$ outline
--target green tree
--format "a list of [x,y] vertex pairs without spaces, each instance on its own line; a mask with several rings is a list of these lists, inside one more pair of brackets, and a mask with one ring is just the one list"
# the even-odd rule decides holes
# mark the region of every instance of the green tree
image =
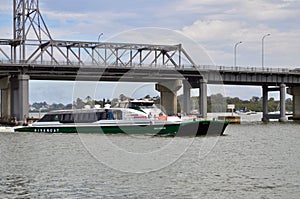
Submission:
[[260,98],[256,96],[253,96],[250,100],[250,102],[254,102],[255,103],[259,102]]
[[74,106],[78,109],[82,109],[85,105],[85,104],[81,98],[77,98],[75,104],[74,102]]

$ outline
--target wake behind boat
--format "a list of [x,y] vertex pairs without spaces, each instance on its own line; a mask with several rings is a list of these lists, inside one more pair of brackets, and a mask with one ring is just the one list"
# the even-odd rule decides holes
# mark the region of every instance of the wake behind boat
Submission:
[[215,135],[222,135],[228,123],[224,121],[206,120],[168,121],[159,117],[153,118],[149,118],[147,114],[141,111],[129,108],[116,108],[104,107],[106,108],[86,109],[79,109],[69,110],[53,111],[46,114],[38,121],[29,126],[15,128],[15,132],[56,133],[93,133],[116,134],[120,133],[127,134],[138,134],[161,135],[186,136]]

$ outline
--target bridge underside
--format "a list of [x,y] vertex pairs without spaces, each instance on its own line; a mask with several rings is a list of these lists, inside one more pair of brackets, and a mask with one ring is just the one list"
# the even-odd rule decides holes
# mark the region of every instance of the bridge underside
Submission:
[[261,85],[277,86],[283,83],[291,87],[291,86],[300,85],[300,73],[298,72],[279,70],[271,73],[260,71],[256,71],[250,72],[246,69],[240,68],[236,72],[235,70],[231,71],[229,67],[224,67],[217,69],[213,67],[202,66],[178,68],[171,66],[162,65],[152,66],[129,66],[107,65],[84,65],[86,66],[58,65],[37,64],[29,63],[14,63],[0,62],[0,78],[2,77],[13,76],[21,74],[29,75],[31,80],[75,80],[79,78],[83,80],[91,80],[89,79],[104,81],[141,81],[139,80],[146,81],[155,82],[160,79],[187,79],[191,83],[196,82],[197,87],[199,79],[205,79],[210,84],[239,85],[246,85],[263,86]]
[[[166,107],[169,114],[175,114],[177,109],[176,100],[176,91],[180,88],[182,83],[176,89],[172,89],[175,84],[171,83],[180,81],[184,83],[184,96],[189,99],[190,95],[189,89],[194,88],[199,88],[199,114],[203,117],[207,117],[207,84],[234,84],[230,81],[222,81],[222,74],[215,71],[210,74],[207,71],[203,72],[194,69],[176,70],[167,68],[163,69],[155,70],[151,67],[147,68],[122,68],[110,67],[106,68],[92,67],[75,67],[51,68],[47,66],[37,66],[35,65],[23,66],[17,65],[15,70],[6,71],[0,80],[1,84],[1,117],[16,117],[18,121],[22,122],[28,113],[28,106],[29,102],[28,97],[28,83],[29,79],[40,80],[60,80],[83,81],[100,81],[155,82],[162,86],[169,85],[165,82],[171,82],[166,90],[161,87],[157,87],[164,99],[163,105]],[[294,119],[300,118],[299,112],[300,108],[299,103],[297,103],[300,86],[294,86],[297,85],[294,81],[298,81],[298,77],[287,77],[280,75],[275,78],[262,78],[265,82],[256,83],[246,82],[254,79],[252,78],[246,78],[243,82],[239,82],[239,85],[243,84],[248,85],[258,85],[263,87],[263,121],[267,121],[270,119],[278,119],[281,121],[286,121],[285,112],[285,101],[286,85],[281,83],[275,83],[275,80],[286,80],[291,79],[288,84],[290,88],[289,93],[294,96]],[[280,114],[276,115],[269,115],[267,109],[268,91],[280,91]],[[185,113],[190,112],[187,98],[182,108]],[[6,70],[10,67],[2,67],[1,70]],[[22,71],[28,73],[16,75]],[[175,101],[172,105],[168,102]]]

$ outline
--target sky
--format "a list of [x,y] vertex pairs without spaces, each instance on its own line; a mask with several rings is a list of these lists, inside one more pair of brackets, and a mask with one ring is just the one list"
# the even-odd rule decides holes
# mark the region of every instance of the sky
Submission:
[[[114,41],[113,38],[121,38],[115,36],[126,32],[138,29],[156,28],[165,29],[181,34],[195,42],[207,55],[211,60],[210,64],[228,66],[234,66],[234,47],[237,42],[241,41],[236,50],[236,64],[241,67],[262,67],[262,36],[269,34],[264,41],[264,66],[272,68],[295,68],[300,67],[300,27],[299,23],[300,11],[300,0],[207,0],[118,0],[113,1],[97,0],[80,1],[76,0],[39,0],[40,9],[53,38],[57,40],[97,41],[101,33],[104,34],[100,37],[100,41]],[[74,82],[50,82],[30,81],[30,102],[36,101],[59,102],[67,103],[71,101],[74,88]],[[0,0],[0,38],[12,38],[12,0]],[[226,95],[249,99],[253,96],[261,96],[261,87],[250,87],[224,86]],[[135,84],[134,89],[128,88],[132,95],[132,90],[139,91],[133,93],[137,96],[145,94],[144,90],[150,89],[150,94],[156,95],[153,84]],[[118,86],[105,83],[100,86],[104,91],[100,97],[110,97],[107,91],[113,89],[116,95],[120,94]],[[217,91],[214,86],[210,86],[211,93]],[[124,91],[130,86],[126,84],[120,91]],[[207,64],[206,60],[199,60],[200,64]]]

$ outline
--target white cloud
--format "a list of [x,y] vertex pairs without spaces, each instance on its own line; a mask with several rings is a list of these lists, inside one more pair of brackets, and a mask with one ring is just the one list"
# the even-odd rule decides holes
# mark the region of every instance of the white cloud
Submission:
[[280,20],[287,19],[299,16],[300,14],[299,9],[299,5],[291,2],[284,1],[278,2],[280,1],[256,0],[247,0],[243,1],[237,0],[225,0],[221,1],[215,0],[185,0],[180,2],[176,6],[176,10],[181,12],[196,13],[200,15],[205,19],[216,20],[224,20],[228,19],[247,20],[251,21]]
[[271,36],[265,39],[265,59],[268,66],[275,67],[296,67],[300,62],[299,54],[300,52],[299,45],[300,47],[300,29],[286,30],[281,30],[281,28],[271,28],[266,25],[254,25],[236,21],[223,21],[219,20],[205,21],[196,20],[192,25],[184,27],[182,31],[185,34],[189,36],[204,46],[206,50],[213,60],[218,65],[233,65],[233,48],[235,43],[239,41],[244,42],[238,48],[238,63],[242,66],[261,66],[261,52],[262,38],[266,33],[271,33]]
[[225,0],[221,1],[217,0],[200,0],[202,1],[196,0],[182,0],[176,4],[176,10],[182,12],[194,12],[201,13],[201,12],[206,10],[205,7],[209,6],[211,11],[221,10],[223,9],[222,6],[227,5],[235,5],[233,4],[240,1],[236,0]]
[[187,26],[183,28],[182,32],[198,41],[202,42],[209,41],[216,41],[225,40],[230,38],[231,39],[233,34],[234,35],[238,33],[236,32],[242,30],[242,26],[241,22],[229,21],[214,20],[210,21],[204,21],[196,20],[191,26]]
[[1,4],[0,9],[0,14],[11,14],[12,10],[12,2],[4,4]]
[[128,24],[119,22],[127,20],[131,21],[138,16],[134,13],[123,12],[119,13],[111,12],[110,11],[98,13],[99,12],[88,12],[84,13],[78,12],[64,12],[52,11],[48,11],[44,13],[48,20],[47,24],[54,39],[75,40],[91,40],[96,41],[98,36],[101,32],[104,33],[103,37],[106,38],[113,33],[122,31],[131,28]]
[[5,27],[1,27],[0,36],[1,39],[11,39],[13,37],[12,32],[12,28],[7,26],[3,26]]
[[121,13],[105,12],[101,12],[101,14],[100,14],[96,12],[80,13],[76,12],[66,12],[50,11],[46,11],[45,14],[49,19],[54,20],[65,23],[71,20],[71,21],[75,21],[79,22],[84,21],[88,23],[96,23],[100,21],[106,21],[108,22],[113,20],[114,19],[115,19],[133,18],[137,16],[133,13]]
[[240,5],[236,10],[237,14],[241,15],[242,16],[243,15],[249,19],[256,20],[276,20],[280,19],[280,20],[289,18],[299,16],[299,10],[297,10],[289,9],[289,4],[287,3],[272,3],[262,0],[258,0],[254,1],[241,1]]

